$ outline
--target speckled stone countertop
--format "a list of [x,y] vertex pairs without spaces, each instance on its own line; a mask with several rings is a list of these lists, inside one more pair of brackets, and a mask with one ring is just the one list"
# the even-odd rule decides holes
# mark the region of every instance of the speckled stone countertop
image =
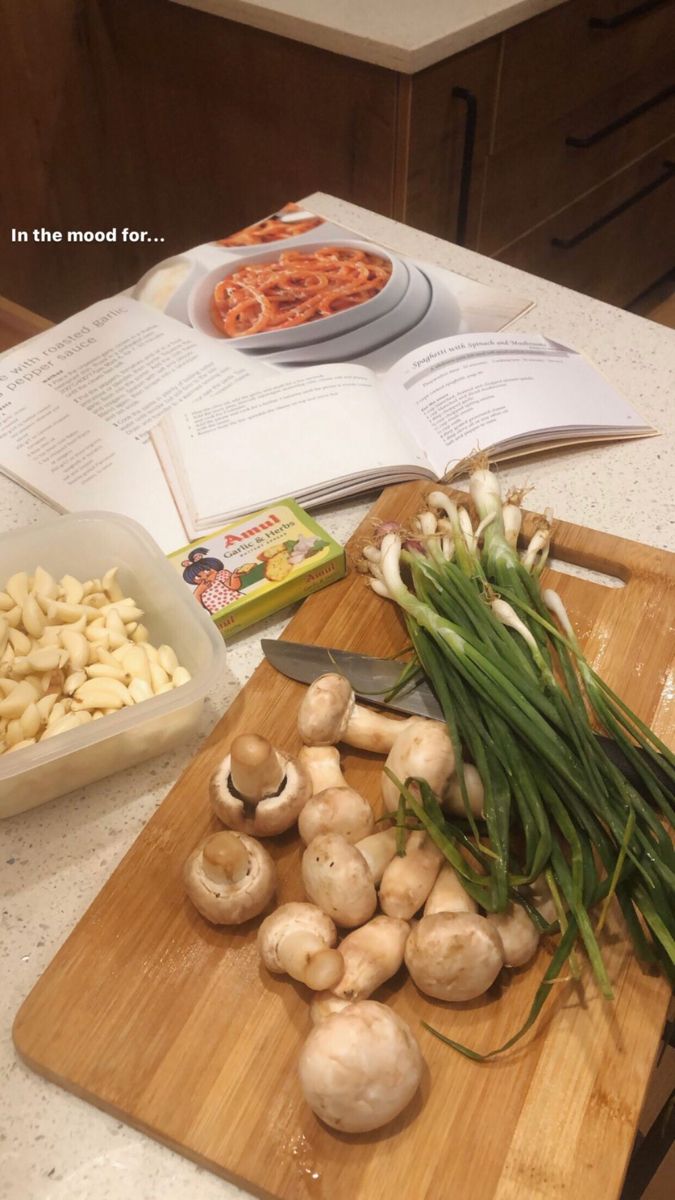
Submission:
[[532,17],[558,6],[564,0],[418,0],[417,4],[403,0],[241,0],[173,0],[173,2],[343,55],[411,75]]
[[[276,636],[291,614],[287,612],[229,643],[226,676],[206,707],[198,738],[167,755],[0,824],[0,890],[2,894],[2,934],[0,940],[0,1197],[4,1200],[148,1200],[169,1194],[172,1200],[223,1200],[246,1194],[34,1074],[17,1059],[11,1043],[11,1021],[24,998],[188,762],[197,745],[249,677],[260,659],[259,636]],[[425,259],[536,301],[537,307],[513,324],[512,329],[542,332],[584,351],[648,421],[661,430],[663,437],[555,453],[522,462],[502,474],[509,480],[531,483],[530,508],[543,507],[553,499],[559,517],[675,551],[675,404],[675,332],[323,195],[315,195],[303,201],[309,208],[413,257]],[[12,482],[0,477],[0,524],[5,530],[44,518],[51,511]],[[316,513],[334,536],[345,541],[371,503],[373,497]]]

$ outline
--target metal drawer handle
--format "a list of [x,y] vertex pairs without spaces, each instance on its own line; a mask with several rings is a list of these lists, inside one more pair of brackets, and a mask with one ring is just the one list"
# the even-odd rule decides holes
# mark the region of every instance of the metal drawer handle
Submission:
[[461,246],[466,245],[466,233],[468,221],[469,205],[477,120],[477,99],[474,93],[467,89],[455,86],[452,90],[452,97],[462,99],[466,105],[466,115],[457,217],[456,238],[456,243]]
[[552,238],[550,243],[558,249],[569,250],[575,247],[668,181],[675,175],[675,162],[665,160],[662,173],[612,210],[597,219],[578,233],[570,238]]
[[576,148],[590,148],[617,130],[628,124],[638,117],[660,104],[675,94],[675,84],[667,87],[653,97],[625,113],[619,116],[602,128],[585,137],[569,136],[565,138],[566,145]]
[[589,27],[604,30],[613,30],[659,7],[668,2],[668,0],[644,0],[644,2],[637,5],[633,8],[609,18],[590,17],[589,21]]

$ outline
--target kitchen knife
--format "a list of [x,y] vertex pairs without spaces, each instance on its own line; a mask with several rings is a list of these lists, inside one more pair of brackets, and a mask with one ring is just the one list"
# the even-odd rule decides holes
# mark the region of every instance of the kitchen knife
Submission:
[[[358,699],[388,710],[442,720],[443,716],[440,704],[428,683],[424,679],[410,681],[401,692],[391,699],[386,698],[387,694],[398,682],[405,665],[402,661],[375,657],[348,651],[287,641],[261,639],[261,647],[266,658],[281,674],[304,683],[310,683],[319,676],[328,672],[337,672],[348,679]],[[643,794],[643,782],[615,740],[596,733],[608,757],[621,771],[630,784]],[[672,782],[652,759],[651,764],[661,787],[668,796],[672,793]],[[637,754],[644,755],[644,751],[636,747]]]
[[322,674],[336,672],[345,676],[359,699],[393,711],[438,719],[443,719],[442,711],[435,695],[426,681],[412,681],[393,699],[385,699],[388,692],[398,683],[405,665],[401,660],[385,659],[325,647],[261,638],[261,646],[267,660],[283,674],[300,682],[309,683]]

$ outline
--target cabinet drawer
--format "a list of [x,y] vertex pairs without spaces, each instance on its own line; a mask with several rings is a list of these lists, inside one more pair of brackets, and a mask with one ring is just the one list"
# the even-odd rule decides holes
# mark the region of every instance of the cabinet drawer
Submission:
[[675,0],[574,0],[504,33],[503,59],[493,144],[496,152],[530,132],[577,110],[598,96],[659,60],[675,41]]
[[666,58],[532,135],[524,137],[488,160],[479,249],[491,256],[560,209],[565,207],[647,153],[675,133],[675,52]]
[[497,256],[500,260],[566,286],[617,305],[625,305],[672,268],[675,261],[675,138],[671,138],[654,151],[507,247]]
[[454,242],[475,245],[482,184],[482,167],[487,153],[494,111],[499,55],[499,39],[493,39],[400,82],[400,103],[405,151],[400,173],[403,198],[399,214],[408,224]]

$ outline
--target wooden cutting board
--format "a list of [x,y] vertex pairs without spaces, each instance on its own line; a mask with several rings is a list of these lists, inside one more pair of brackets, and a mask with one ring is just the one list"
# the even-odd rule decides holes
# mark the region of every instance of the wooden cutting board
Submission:
[[[615,916],[603,944],[617,998],[610,1004],[599,998],[592,984],[562,983],[533,1032],[506,1057],[479,1065],[454,1053],[419,1027],[423,1017],[454,1038],[484,1051],[499,1045],[522,1023],[551,950],[542,948],[532,966],[508,973],[484,998],[451,1007],[423,998],[402,974],[378,993],[416,1029],[427,1065],[421,1093],[403,1115],[383,1131],[367,1135],[339,1135],[322,1126],[302,1100],[294,1066],[310,1024],[304,987],[270,976],[259,965],[255,948],[256,922],[231,932],[209,926],[183,897],[180,868],[195,844],[219,826],[208,807],[208,779],[235,733],[257,730],[293,752],[299,745],[293,722],[304,689],[262,664],[158,810],[23,1004],[13,1029],[18,1052],[33,1069],[257,1194],[292,1200],[390,1200],[391,1195],[411,1200],[523,1200],[618,1196],[666,1012],[668,989],[661,979],[637,967]],[[675,555],[558,522],[554,536],[554,556],[620,578],[626,586],[610,587],[564,574],[554,576],[596,666],[666,741],[675,732]],[[406,639],[394,606],[376,599],[361,576],[354,574],[306,602],[288,628],[288,638],[383,655],[401,650]],[[386,491],[351,543],[353,548],[367,539],[373,520],[410,518],[425,488],[407,484]],[[299,839],[290,832],[270,847],[280,866],[280,900],[301,899]],[[347,778],[377,803],[380,759],[351,750],[344,755]]]

